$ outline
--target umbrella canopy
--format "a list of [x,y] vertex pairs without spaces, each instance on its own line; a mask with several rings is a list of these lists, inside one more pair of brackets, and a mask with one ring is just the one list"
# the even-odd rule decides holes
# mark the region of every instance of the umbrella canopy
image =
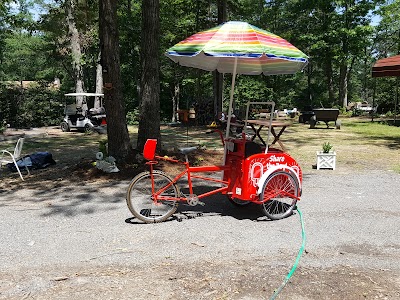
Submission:
[[267,75],[292,74],[303,69],[308,62],[308,58],[305,54],[288,42],[280,37],[274,34],[251,25],[245,22],[234,21],[230,21],[208,30],[197,33],[184,40],[167,50],[166,54],[169,58],[183,66],[198,68],[208,71],[212,71],[217,70],[222,73],[232,73],[232,84],[230,93],[230,97],[226,135],[227,138],[229,134],[231,117],[233,109],[233,97],[236,74],[243,74],[254,75],[263,74]]
[[400,55],[390,57],[377,60],[372,69],[372,77],[377,77],[396,76],[400,76]]
[[257,75],[262,73],[266,75],[288,74],[292,74],[303,69],[308,61],[308,57],[302,52],[287,41],[280,37],[270,32],[258,28],[245,22],[231,21],[208,30],[194,34],[167,50],[166,55],[175,62],[179,63],[180,65],[202,69],[208,71],[217,70],[222,73]]

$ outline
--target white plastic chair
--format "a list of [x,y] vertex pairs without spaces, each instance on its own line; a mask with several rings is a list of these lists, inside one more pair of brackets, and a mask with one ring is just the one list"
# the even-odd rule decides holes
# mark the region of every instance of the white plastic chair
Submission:
[[[24,181],[24,179],[18,166],[17,161],[21,156],[22,148],[24,142],[24,138],[19,138],[14,149],[13,153],[7,150],[0,150],[1,151],[0,162],[0,168],[4,165],[2,164],[14,163],[15,166],[19,174],[21,179]],[[26,169],[29,175],[29,170],[27,166],[25,166]],[[8,154],[10,157],[9,159],[7,156]],[[3,156],[7,153],[6,157]]]

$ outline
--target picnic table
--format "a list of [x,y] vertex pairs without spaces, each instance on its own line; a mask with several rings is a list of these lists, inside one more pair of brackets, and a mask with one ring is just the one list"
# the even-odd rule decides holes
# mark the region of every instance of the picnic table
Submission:
[[[272,121],[271,126],[271,133],[274,138],[273,143],[272,141],[271,145],[278,143],[284,152],[286,149],[280,139],[281,136],[287,127],[291,125],[291,123],[289,122],[277,121]],[[248,120],[247,122],[254,132],[254,134],[251,139],[253,141],[257,136],[263,144],[266,147],[266,143],[263,139],[260,134],[261,130],[265,127],[269,128],[270,121],[265,119],[257,119],[253,120]],[[281,128],[277,134],[276,128]],[[258,126],[258,128],[255,127]]]

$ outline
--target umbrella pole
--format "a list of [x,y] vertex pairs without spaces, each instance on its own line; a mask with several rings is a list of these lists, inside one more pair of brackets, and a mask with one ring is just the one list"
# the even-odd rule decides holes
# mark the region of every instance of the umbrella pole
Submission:
[[234,67],[232,77],[232,81],[230,95],[230,100],[229,105],[228,116],[226,132],[226,138],[230,137],[229,136],[230,129],[231,119],[233,108],[233,99],[234,93],[235,81],[237,69],[237,57],[235,57]]
[[[231,117],[233,108],[232,107],[233,103],[233,99],[235,82],[236,75],[237,69],[237,57],[235,57],[234,70],[233,68],[232,79],[231,90],[230,95],[230,99],[228,113],[228,117],[226,131],[226,138],[230,137],[229,136],[231,119]],[[225,141],[224,146],[223,166],[224,165],[226,164],[227,148],[227,144]],[[222,171],[222,180],[224,177],[224,171]]]

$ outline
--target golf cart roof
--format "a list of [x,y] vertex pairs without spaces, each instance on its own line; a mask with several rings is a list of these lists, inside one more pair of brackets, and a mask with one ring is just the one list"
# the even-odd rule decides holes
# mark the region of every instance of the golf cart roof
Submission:
[[104,94],[100,93],[67,93],[69,94],[65,94],[65,96],[86,96],[88,97],[93,96],[91,97],[100,96],[104,96]]

